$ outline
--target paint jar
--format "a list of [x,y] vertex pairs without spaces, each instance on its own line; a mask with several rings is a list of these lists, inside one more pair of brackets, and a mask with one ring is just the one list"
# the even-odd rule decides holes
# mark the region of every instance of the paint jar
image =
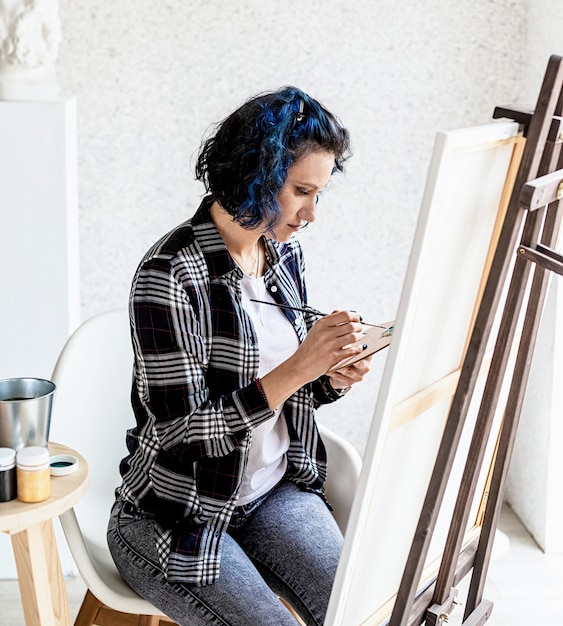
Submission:
[[0,447],[0,502],[6,502],[15,499],[17,494],[16,465],[16,452],[14,449],[5,447]]
[[50,478],[49,455],[48,449],[41,446],[31,446],[20,449],[17,453],[16,470],[17,468],[17,496],[20,501],[30,503],[40,502],[49,498],[50,494]]

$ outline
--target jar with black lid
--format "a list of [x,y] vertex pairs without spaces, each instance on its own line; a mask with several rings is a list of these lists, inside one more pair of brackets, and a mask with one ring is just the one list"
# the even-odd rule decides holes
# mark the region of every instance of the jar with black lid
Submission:
[[16,452],[14,449],[5,447],[0,447],[0,502],[6,502],[15,499],[17,496],[17,484],[16,461]]

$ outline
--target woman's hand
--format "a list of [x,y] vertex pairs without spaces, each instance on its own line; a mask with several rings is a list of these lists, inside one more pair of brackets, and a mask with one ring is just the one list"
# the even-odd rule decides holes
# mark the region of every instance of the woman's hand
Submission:
[[304,377],[303,383],[310,382],[329,371],[333,366],[344,359],[362,352],[362,346],[351,345],[361,340],[363,333],[363,328],[358,313],[347,311],[336,311],[321,318],[313,325],[305,339],[292,358]]
[[356,383],[362,381],[366,374],[369,372],[373,355],[371,355],[333,372],[329,375],[330,383],[334,389],[340,389],[350,387]]
[[[315,380],[326,373],[335,365],[346,358],[359,354],[363,351],[362,345],[352,345],[363,338],[362,325],[358,314],[350,311],[336,311],[321,318],[312,326],[303,342],[292,356],[261,378],[262,389],[272,410],[281,405],[287,398],[304,385]],[[333,387],[338,388],[347,387],[362,379],[369,368],[369,361],[364,359],[356,363],[351,369],[346,368],[330,374]]]

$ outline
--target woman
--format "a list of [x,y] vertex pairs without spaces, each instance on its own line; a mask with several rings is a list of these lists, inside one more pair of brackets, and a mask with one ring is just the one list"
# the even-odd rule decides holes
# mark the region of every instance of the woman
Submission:
[[[338,311],[323,317],[307,306],[302,252],[294,235],[315,218],[317,199],[334,171],[341,171],[349,149],[348,131],[323,106],[300,90],[291,87],[251,99],[222,122],[201,148],[195,172],[208,193],[193,218],[167,234],[147,252],[134,277],[130,303],[132,337],[135,354],[132,400],[137,424],[127,435],[129,455],[121,462],[122,479],[109,525],[108,542],[119,571],[130,586],[181,625],[296,624],[295,619],[277,598],[284,597],[308,624],[323,624],[343,538],[322,495],[327,456],[315,424],[315,408],[338,398],[369,371],[369,357],[339,371],[327,374],[341,359],[361,352],[362,325],[356,312]],[[303,310],[281,309],[275,303]]]

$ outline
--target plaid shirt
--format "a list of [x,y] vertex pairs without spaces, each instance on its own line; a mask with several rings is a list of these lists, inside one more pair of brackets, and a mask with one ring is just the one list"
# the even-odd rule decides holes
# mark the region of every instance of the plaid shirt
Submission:
[[[135,274],[131,291],[130,312],[135,361],[132,399],[137,425],[127,433],[128,456],[121,463],[122,484],[116,492],[140,517],[152,516],[159,522],[158,551],[168,579],[206,586],[218,578],[222,538],[235,507],[254,428],[273,416],[256,382],[259,360],[257,340],[253,326],[241,303],[241,270],[233,262],[208,212],[213,200],[206,198],[192,219],[172,230],[148,251]],[[304,488],[321,493],[326,474],[326,453],[314,420],[314,408],[328,401],[317,381],[300,389],[285,402],[283,412],[289,429],[288,476]],[[284,244],[265,239],[267,270],[264,278],[268,289],[278,303],[301,307],[305,305],[304,263],[300,246],[296,239]],[[308,314],[284,310],[301,342],[316,317],[313,308]]]

